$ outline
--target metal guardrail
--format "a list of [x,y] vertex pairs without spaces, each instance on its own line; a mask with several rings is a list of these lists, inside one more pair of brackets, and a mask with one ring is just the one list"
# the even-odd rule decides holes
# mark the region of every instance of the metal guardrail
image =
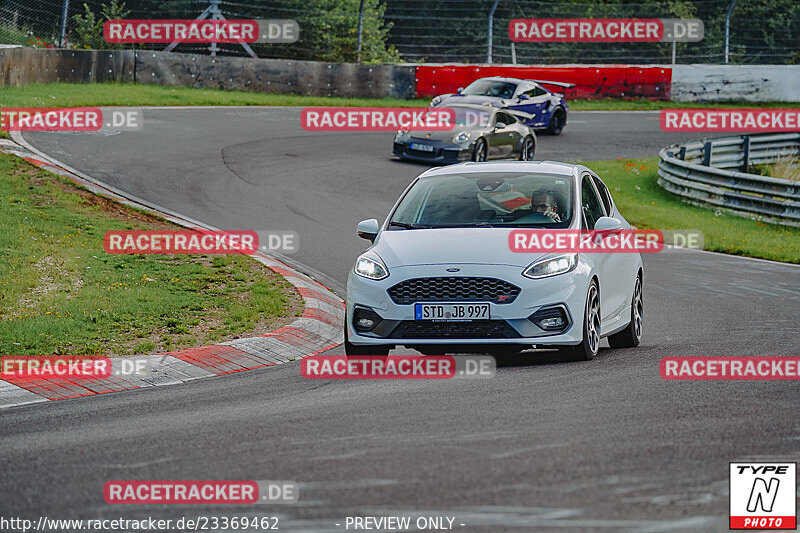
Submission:
[[800,226],[800,181],[767,177],[746,173],[748,166],[757,164],[772,163],[788,157],[800,157],[800,133],[783,133],[736,136],[674,145],[661,150],[658,168],[658,183],[665,189],[686,199],[691,203],[707,207],[718,208],[741,215],[785,225]]

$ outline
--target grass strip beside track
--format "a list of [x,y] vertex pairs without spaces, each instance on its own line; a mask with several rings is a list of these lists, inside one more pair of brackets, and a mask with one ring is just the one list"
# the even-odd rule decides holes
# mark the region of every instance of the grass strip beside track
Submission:
[[[322,97],[271,94],[135,84],[109,83],[80,84],[72,83],[55,83],[51,84],[35,84],[22,87],[0,87],[0,107],[67,107],[90,106],[206,106],[210,105],[253,106],[336,106],[359,107],[363,106],[394,107],[426,107],[430,99],[405,100],[388,98],[382,99]],[[570,110],[656,110],[660,109],[706,107],[712,108],[727,107],[797,107],[797,103],[783,102],[725,102],[705,103],[658,101],[642,99],[624,100],[610,100],[569,100]]]
[[214,256],[190,255],[110,255],[103,250],[103,235],[110,230],[178,230],[177,226],[92,193],[11,155],[0,154],[0,354],[87,354],[126,355],[161,352],[222,341],[242,335],[263,333],[293,320],[302,310],[302,300],[290,284],[256,261],[242,255]]
[[711,209],[707,209],[685,203],[677,196],[662,189],[657,183],[657,158],[642,159],[621,159],[614,161],[583,162],[606,182],[621,212],[631,224],[644,229],[673,230],[701,230],[704,235],[704,246],[706,250],[800,264],[800,228],[772,224]]

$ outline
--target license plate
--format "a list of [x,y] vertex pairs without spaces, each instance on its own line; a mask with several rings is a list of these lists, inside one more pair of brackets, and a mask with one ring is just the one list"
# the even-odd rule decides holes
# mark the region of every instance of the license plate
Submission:
[[415,320],[432,320],[455,321],[482,320],[486,320],[490,319],[490,307],[488,303],[466,304],[421,304],[419,303],[415,305]]
[[432,152],[436,151],[434,146],[416,143],[411,143],[410,146],[411,149],[419,151]]

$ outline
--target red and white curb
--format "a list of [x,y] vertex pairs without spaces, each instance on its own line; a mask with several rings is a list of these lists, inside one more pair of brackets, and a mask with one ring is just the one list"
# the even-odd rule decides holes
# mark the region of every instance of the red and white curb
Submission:
[[[265,254],[256,253],[252,257],[283,277],[292,284],[304,300],[304,312],[296,321],[261,336],[234,340],[223,343],[136,358],[146,360],[147,374],[133,375],[119,373],[124,358],[112,358],[112,372],[110,377],[99,379],[20,379],[0,380],[0,408],[134,389],[183,383],[192,380],[276,365],[323,352],[343,342],[344,302],[326,287],[312,278]],[[49,157],[28,144],[17,132],[11,134],[14,140],[0,139],[0,151],[21,157],[52,172],[62,175],[96,193],[100,193],[124,204],[147,210],[180,225],[196,229],[210,230],[214,228],[132,196],[98,181]]]

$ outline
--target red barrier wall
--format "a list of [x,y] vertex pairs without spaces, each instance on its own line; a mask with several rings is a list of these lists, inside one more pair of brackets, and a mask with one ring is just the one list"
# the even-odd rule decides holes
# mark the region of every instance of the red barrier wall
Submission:
[[672,69],[668,67],[654,66],[607,65],[555,66],[481,66],[459,65],[417,65],[416,70],[416,98],[432,97],[439,94],[456,92],[459,87],[465,87],[474,80],[483,77],[498,76],[568,82],[576,84],[575,88],[562,90],[552,86],[547,88],[559,92],[564,91],[568,99],[635,98],[645,98],[661,100],[670,100]]

